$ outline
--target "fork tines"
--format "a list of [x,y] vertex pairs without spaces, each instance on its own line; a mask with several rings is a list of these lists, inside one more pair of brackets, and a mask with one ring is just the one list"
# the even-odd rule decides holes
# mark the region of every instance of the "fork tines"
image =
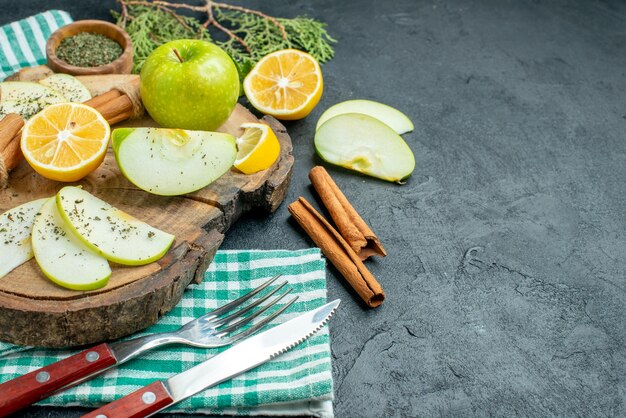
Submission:
[[273,277],[261,285],[244,295],[210,312],[206,317],[205,325],[211,328],[215,333],[215,337],[220,338],[228,338],[230,343],[237,341],[250,335],[257,331],[275,318],[283,312],[297,300],[297,296],[291,299],[286,303],[274,312],[248,328],[235,334],[229,335],[234,332],[243,329],[244,326],[267,311],[279,302],[292,291],[292,288],[287,288],[282,292],[273,298],[271,298],[288,285],[286,281],[277,284],[275,288],[265,294],[252,302],[245,304],[251,299],[262,292],[276,281],[281,276],[280,274]]

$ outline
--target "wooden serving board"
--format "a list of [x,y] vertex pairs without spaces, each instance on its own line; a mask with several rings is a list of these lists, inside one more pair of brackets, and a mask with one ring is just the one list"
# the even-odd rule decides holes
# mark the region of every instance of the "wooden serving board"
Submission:
[[[64,347],[88,344],[119,338],[150,326],[177,304],[187,285],[203,281],[205,271],[223,240],[225,231],[246,211],[275,211],[285,197],[293,166],[292,145],[285,128],[275,119],[266,116],[262,120],[274,130],[281,144],[281,156],[271,168],[252,175],[245,175],[233,169],[209,186],[192,194],[175,197],[156,196],[138,189],[120,173],[111,149],[100,167],[78,183],[88,191],[139,219],[176,236],[176,240],[169,252],[160,261],[139,267],[129,267],[112,264],[113,273],[106,287],[94,291],[73,291],[57,286],[43,275],[34,258],[0,279],[0,340],[16,344],[50,347]],[[0,213],[31,200],[52,196],[66,184],[48,180],[35,173],[25,161],[11,173],[8,189],[0,191]],[[238,136],[241,123],[259,120],[242,106],[238,104],[231,117],[219,130]],[[148,117],[117,126],[156,126]]]

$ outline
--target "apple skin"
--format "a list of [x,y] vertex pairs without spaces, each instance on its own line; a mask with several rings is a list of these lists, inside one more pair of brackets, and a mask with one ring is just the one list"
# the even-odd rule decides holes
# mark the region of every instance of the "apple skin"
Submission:
[[[229,55],[217,46],[209,42],[201,40],[180,39],[166,43],[153,51],[145,61],[140,74],[140,92],[144,106],[152,118],[162,127],[195,130],[214,131],[228,119],[238,101],[240,84],[237,68]],[[175,55],[177,51],[183,62]]]

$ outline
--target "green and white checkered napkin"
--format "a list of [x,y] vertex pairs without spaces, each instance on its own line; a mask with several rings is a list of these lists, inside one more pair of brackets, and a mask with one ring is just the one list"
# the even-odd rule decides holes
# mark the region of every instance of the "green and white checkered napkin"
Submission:
[[45,45],[49,36],[60,27],[73,21],[67,12],[56,10],[50,10],[0,27],[0,81],[24,67],[40,65],[46,63]]
[[[326,327],[314,336],[290,351],[259,367],[183,401],[168,411],[195,413],[255,415],[308,415],[331,417],[333,392],[328,328]],[[278,273],[287,281],[299,299],[272,323],[278,324],[326,303],[325,263],[318,248],[298,251],[218,251],[206,274],[203,284],[189,286],[177,306],[141,335],[174,330],[189,321],[242,295]],[[154,350],[111,370],[85,383],[42,401],[40,405],[86,406],[95,407],[112,401],[156,380],[162,380],[187,369],[209,358],[218,352],[227,348],[206,350],[181,346],[171,346]],[[16,346],[0,342],[0,383],[74,354],[74,350],[25,349],[16,353]]]

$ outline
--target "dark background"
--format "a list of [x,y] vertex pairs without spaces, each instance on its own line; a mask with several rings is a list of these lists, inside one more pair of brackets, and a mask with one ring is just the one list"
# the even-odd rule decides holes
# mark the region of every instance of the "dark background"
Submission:
[[[358,97],[382,101],[406,112],[415,124],[415,131],[404,136],[417,157],[416,170],[406,186],[398,186],[328,166],[330,173],[385,244],[389,257],[366,263],[385,288],[388,300],[377,310],[366,310],[331,267],[328,276],[329,297],[345,300],[331,325],[336,416],[625,416],[626,391],[626,183],[626,3],[617,1],[388,1],[284,0],[244,2],[273,15],[288,17],[305,14],[328,22],[328,31],[337,39],[336,58],[324,66],[325,92],[319,105],[307,119],[287,125],[294,144],[296,161],[287,203],[302,195],[314,201],[306,174],[317,162],[313,147],[314,124],[323,110],[337,102]],[[290,219],[284,204],[273,216],[244,218],[230,230],[222,248],[300,249],[313,245]],[[91,18],[111,19],[108,10],[117,6],[111,1],[1,1],[1,24],[54,7],[70,12],[74,19]],[[18,416],[75,417],[85,410],[32,408]]]

